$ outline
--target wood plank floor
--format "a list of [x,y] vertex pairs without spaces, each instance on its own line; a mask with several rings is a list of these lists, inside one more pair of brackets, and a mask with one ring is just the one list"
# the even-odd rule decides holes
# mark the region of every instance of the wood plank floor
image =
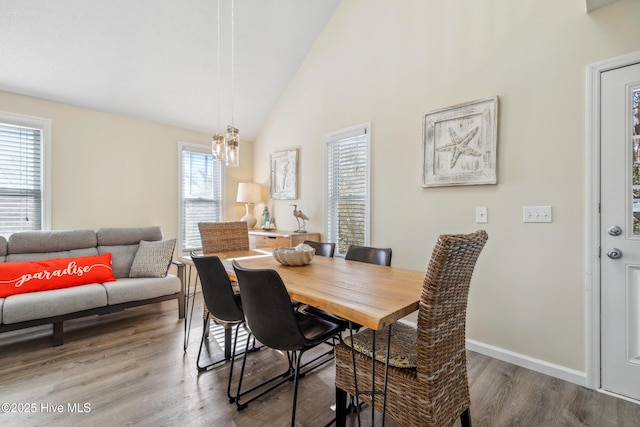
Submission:
[[[226,389],[229,364],[198,374],[195,365],[201,330],[202,300],[198,293],[188,352],[183,352],[183,322],[177,319],[176,300],[102,316],[76,320],[65,323],[65,345],[51,348],[51,327],[39,327],[0,335],[0,402],[7,402],[22,413],[0,413],[0,426],[284,426],[290,422],[292,383],[288,383],[254,402],[240,413],[226,400]],[[640,406],[469,351],[469,374],[472,404],[471,413],[474,426],[640,426]],[[334,417],[331,407],[334,399],[333,366],[328,364],[301,380],[296,424],[303,426],[324,426]],[[277,352],[264,349],[252,354],[248,362],[248,381],[256,381],[286,367],[286,358]],[[370,413],[366,408],[362,414],[363,425],[369,425]],[[349,425],[356,425],[354,416],[350,416]],[[396,425],[388,420],[386,425]]]

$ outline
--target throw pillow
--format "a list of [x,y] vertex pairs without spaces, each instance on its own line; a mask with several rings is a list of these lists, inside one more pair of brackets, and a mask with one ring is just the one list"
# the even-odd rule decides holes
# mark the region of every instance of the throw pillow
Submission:
[[129,277],[133,278],[140,277],[165,277],[168,271],[171,262],[176,241],[176,239],[161,241],[140,241],[138,250],[132,264]]
[[87,284],[115,281],[111,265],[112,253],[106,253],[101,255],[70,258],[56,258],[44,260],[27,262],[6,262],[0,263],[0,298],[16,294],[62,288]]

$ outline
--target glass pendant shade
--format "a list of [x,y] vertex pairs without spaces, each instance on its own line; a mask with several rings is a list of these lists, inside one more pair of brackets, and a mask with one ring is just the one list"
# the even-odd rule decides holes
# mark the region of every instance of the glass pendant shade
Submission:
[[232,126],[228,126],[227,130],[226,139],[226,162],[226,166],[235,167],[239,166],[239,134],[238,129]]
[[223,161],[225,158],[225,149],[226,151],[225,142],[225,137],[222,135],[216,133],[213,137],[212,142],[212,149],[213,159],[217,161]]

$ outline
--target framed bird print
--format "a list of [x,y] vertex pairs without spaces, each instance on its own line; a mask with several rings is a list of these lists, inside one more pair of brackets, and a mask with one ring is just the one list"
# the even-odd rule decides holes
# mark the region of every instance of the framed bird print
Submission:
[[297,172],[298,150],[292,149],[271,154],[271,178],[270,193],[272,199],[289,200],[297,199]]
[[468,185],[497,184],[496,161],[498,96],[470,102],[429,112],[424,115],[423,126],[423,162],[422,187]]

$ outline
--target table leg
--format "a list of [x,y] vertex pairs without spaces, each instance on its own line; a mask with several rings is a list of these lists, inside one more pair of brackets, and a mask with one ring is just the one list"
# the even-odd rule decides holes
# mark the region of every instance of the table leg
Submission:
[[225,328],[224,343],[224,357],[226,360],[230,360],[232,351],[231,350],[231,334],[232,336],[231,329],[233,328]]
[[347,412],[346,405],[347,395],[346,391],[336,387],[336,427],[345,427],[346,423],[346,418]]

